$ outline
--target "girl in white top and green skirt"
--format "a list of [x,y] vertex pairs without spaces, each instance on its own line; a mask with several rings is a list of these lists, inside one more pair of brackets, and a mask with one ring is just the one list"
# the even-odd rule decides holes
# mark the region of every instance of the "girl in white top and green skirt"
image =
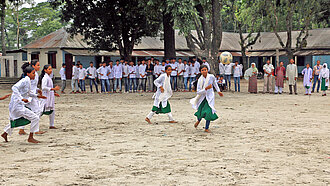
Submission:
[[173,118],[172,114],[171,113],[171,108],[168,99],[172,96],[173,92],[171,88],[170,80],[170,76],[172,71],[171,65],[167,65],[165,68],[165,73],[159,76],[154,82],[154,83],[157,88],[157,90],[153,97],[154,99],[154,104],[152,110],[145,119],[149,124],[153,124],[150,121],[154,114],[167,114],[169,118],[169,122],[172,123],[177,123]]
[[198,111],[194,114],[197,118],[197,122],[194,125],[196,129],[203,117],[206,121],[205,132],[210,132],[209,129],[210,122],[216,120],[218,117],[216,113],[216,111],[214,107],[214,101],[215,97],[213,87],[214,86],[219,95],[220,96],[224,96],[223,95],[218,86],[216,79],[214,75],[208,73],[208,67],[204,65],[203,64],[200,68],[201,75],[197,81],[196,89],[197,95],[196,97],[190,100],[190,104],[191,103],[193,108]]

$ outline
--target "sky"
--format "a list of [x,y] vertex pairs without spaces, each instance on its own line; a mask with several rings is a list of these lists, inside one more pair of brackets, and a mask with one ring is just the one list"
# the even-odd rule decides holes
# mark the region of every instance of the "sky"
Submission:
[[[46,2],[48,0],[35,0],[33,1],[37,4],[42,2]],[[26,4],[24,5],[22,6],[26,8],[32,7],[28,4]]]

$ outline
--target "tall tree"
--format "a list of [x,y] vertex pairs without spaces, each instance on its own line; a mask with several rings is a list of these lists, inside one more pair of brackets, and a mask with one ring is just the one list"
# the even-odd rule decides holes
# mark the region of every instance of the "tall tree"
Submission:
[[5,56],[6,56],[6,47],[5,32],[5,25],[6,9],[6,0],[1,0],[1,35],[2,51],[2,55]]
[[62,12],[62,19],[66,22],[70,22],[71,24],[67,31],[73,34],[82,34],[89,45],[96,49],[111,50],[115,48],[119,49],[121,58],[131,59],[132,52],[135,44],[137,44],[143,36],[154,36],[158,30],[159,24],[149,23],[143,8],[139,6],[139,0],[116,0],[112,1],[102,0],[97,1],[91,0],[64,0],[58,1],[52,0],[52,5],[60,5]]
[[173,15],[170,8],[168,8],[167,1],[168,0],[140,0],[140,6],[144,7],[145,12],[149,12],[146,15],[148,20],[162,25],[163,34],[159,35],[163,35],[164,45],[164,57],[167,58],[172,58],[176,57],[175,42],[175,37],[174,22]]
[[[286,52],[289,59],[293,59],[293,54],[301,49],[307,45],[307,39],[309,35],[308,29],[309,31],[311,24],[312,16],[320,9],[319,4],[317,0],[267,0],[267,4],[270,8],[270,15],[272,27],[273,31],[279,42],[281,46]],[[279,34],[280,31],[286,31],[286,42]],[[295,38],[293,38],[292,33],[295,29],[299,30],[299,35]],[[297,45],[293,46],[293,40],[296,39],[296,44]]]
[[201,1],[193,0],[184,0],[180,1],[174,0],[168,0],[168,4],[174,14],[177,25],[176,25],[184,35],[188,46],[196,56],[201,57],[206,57],[211,67],[211,72],[214,73],[218,71],[217,65],[218,65],[217,59],[222,39],[222,23],[221,19],[222,1],[220,0],[205,0]]
[[265,6],[265,1],[261,0],[250,0],[244,1],[228,0],[226,4],[227,8],[224,8],[228,14],[232,19],[236,28],[238,28],[239,38],[240,36],[239,45],[240,43],[243,65],[244,69],[248,68],[247,57],[246,53],[248,48],[256,43],[261,34],[259,33],[262,29],[263,23],[263,18],[266,16],[264,8]]

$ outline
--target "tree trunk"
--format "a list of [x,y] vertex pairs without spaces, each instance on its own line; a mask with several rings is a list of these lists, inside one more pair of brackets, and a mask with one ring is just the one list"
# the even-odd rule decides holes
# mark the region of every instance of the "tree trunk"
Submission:
[[292,60],[293,58],[293,53],[291,49],[288,49],[287,51],[287,55],[289,62],[291,58]]
[[16,12],[17,10],[16,14],[17,28],[17,49],[21,48],[20,47],[19,44],[20,46],[20,35],[19,37],[20,33],[20,28],[19,13],[18,7],[17,5],[17,9]]
[[1,34],[2,50],[2,55],[5,56],[6,56],[6,48],[5,33],[5,17],[6,13],[5,15],[6,4],[5,0],[1,0],[1,9],[2,7],[1,14]]
[[164,11],[163,14],[163,20],[164,38],[164,53],[165,51],[164,57],[167,59],[176,57],[175,44],[175,37],[174,22],[173,18],[171,14],[172,13],[166,13],[166,11]]
[[245,51],[243,52],[242,50],[242,58],[243,72],[247,69],[249,68],[249,66],[246,54],[245,55]]

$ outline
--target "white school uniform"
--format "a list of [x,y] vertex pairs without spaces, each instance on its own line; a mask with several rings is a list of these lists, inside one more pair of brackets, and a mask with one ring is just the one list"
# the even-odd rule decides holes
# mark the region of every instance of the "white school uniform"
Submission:
[[87,75],[87,72],[85,68],[81,68],[81,70],[79,67],[79,74],[78,78],[79,80],[83,80]]
[[128,66],[129,79],[130,78],[136,78],[136,67],[134,66]]
[[139,78],[140,77],[139,70],[139,65],[137,65],[135,66],[136,78]]
[[114,79],[115,75],[114,77],[114,66],[111,67],[109,64],[108,68],[110,72],[109,77],[109,79]]
[[184,68],[185,72],[183,72],[183,77],[185,78],[189,77],[190,71],[190,66],[188,64],[184,64]]
[[154,68],[154,74],[156,78],[160,76],[157,74],[160,74],[160,65],[155,65]]
[[79,69],[75,66],[73,66],[72,75],[72,79],[78,79],[79,73]]
[[302,75],[304,75],[304,78],[303,83],[304,87],[308,86],[309,88],[310,89],[312,85],[312,82],[309,80],[312,79],[313,75],[312,74],[313,72],[312,68],[305,68],[304,70],[303,68]]
[[55,99],[54,90],[50,90],[53,88],[54,88],[52,78],[51,80],[50,76],[47,74],[46,73],[42,79],[42,89],[43,95],[47,97],[47,99],[44,99],[43,102],[44,108],[44,112],[52,111],[52,112],[49,116],[50,122],[50,126],[54,126],[55,114]]
[[110,71],[111,70],[107,67],[108,66],[104,67],[103,66],[99,68],[99,71],[100,79],[109,79],[109,76],[107,75]]
[[[139,67],[139,78],[145,79],[148,78],[144,75],[146,75],[146,67],[147,65],[146,64],[142,65],[142,63]],[[142,75],[145,77],[140,76]]]
[[171,63],[170,65],[172,68],[171,76],[177,76],[178,72],[177,69],[178,71],[178,65],[176,61],[175,63]]
[[91,79],[95,79],[97,76],[97,70],[94,66],[92,67],[88,67],[86,71],[88,72],[89,75],[90,73],[89,78]]
[[59,72],[60,76],[61,76],[61,80],[66,80],[65,68],[62,67]]
[[122,78],[122,65],[120,64],[118,65],[113,66],[114,72],[113,70],[114,74],[114,78],[118,79]]
[[[37,98],[37,94],[31,90],[31,80],[27,75],[26,77],[17,82],[12,88],[13,92],[11,96],[11,100],[9,104],[9,117],[11,121],[18,119],[22,117],[31,121],[30,133],[31,132],[38,132],[39,130],[39,115],[38,115],[26,107],[26,103],[21,100],[23,99],[27,99],[31,104],[32,98]],[[7,134],[12,135],[12,130],[10,122],[5,128],[4,130]]]
[[[178,76],[183,76],[183,74],[184,72],[181,72],[182,70],[184,70],[184,63],[181,63],[182,64],[178,63],[178,65],[177,65],[177,73],[178,73]],[[180,72],[181,72],[181,73]],[[180,73],[180,74],[179,73]]]
[[129,65],[128,64],[124,64],[123,66],[122,64],[122,72],[125,73],[121,76],[125,77],[123,78],[128,77],[128,69]]
[[206,98],[208,103],[212,110],[213,115],[216,111],[215,107],[214,106],[214,101],[215,97],[213,87],[211,89],[205,90],[205,87],[212,84],[216,89],[217,92],[220,92],[217,81],[214,75],[210,74],[208,74],[206,78],[204,76],[200,76],[199,80],[198,78],[197,89],[197,94],[196,98],[191,99],[191,101],[190,101],[193,107],[193,108],[197,110],[200,105],[205,98]]
[[164,74],[165,73],[165,69],[166,65],[162,66],[164,65],[161,65],[160,68],[159,72],[160,70],[160,74]]
[[193,65],[189,66],[190,77],[194,77],[193,78],[197,76],[195,75],[199,72],[195,70],[197,69],[196,66],[191,66]]

